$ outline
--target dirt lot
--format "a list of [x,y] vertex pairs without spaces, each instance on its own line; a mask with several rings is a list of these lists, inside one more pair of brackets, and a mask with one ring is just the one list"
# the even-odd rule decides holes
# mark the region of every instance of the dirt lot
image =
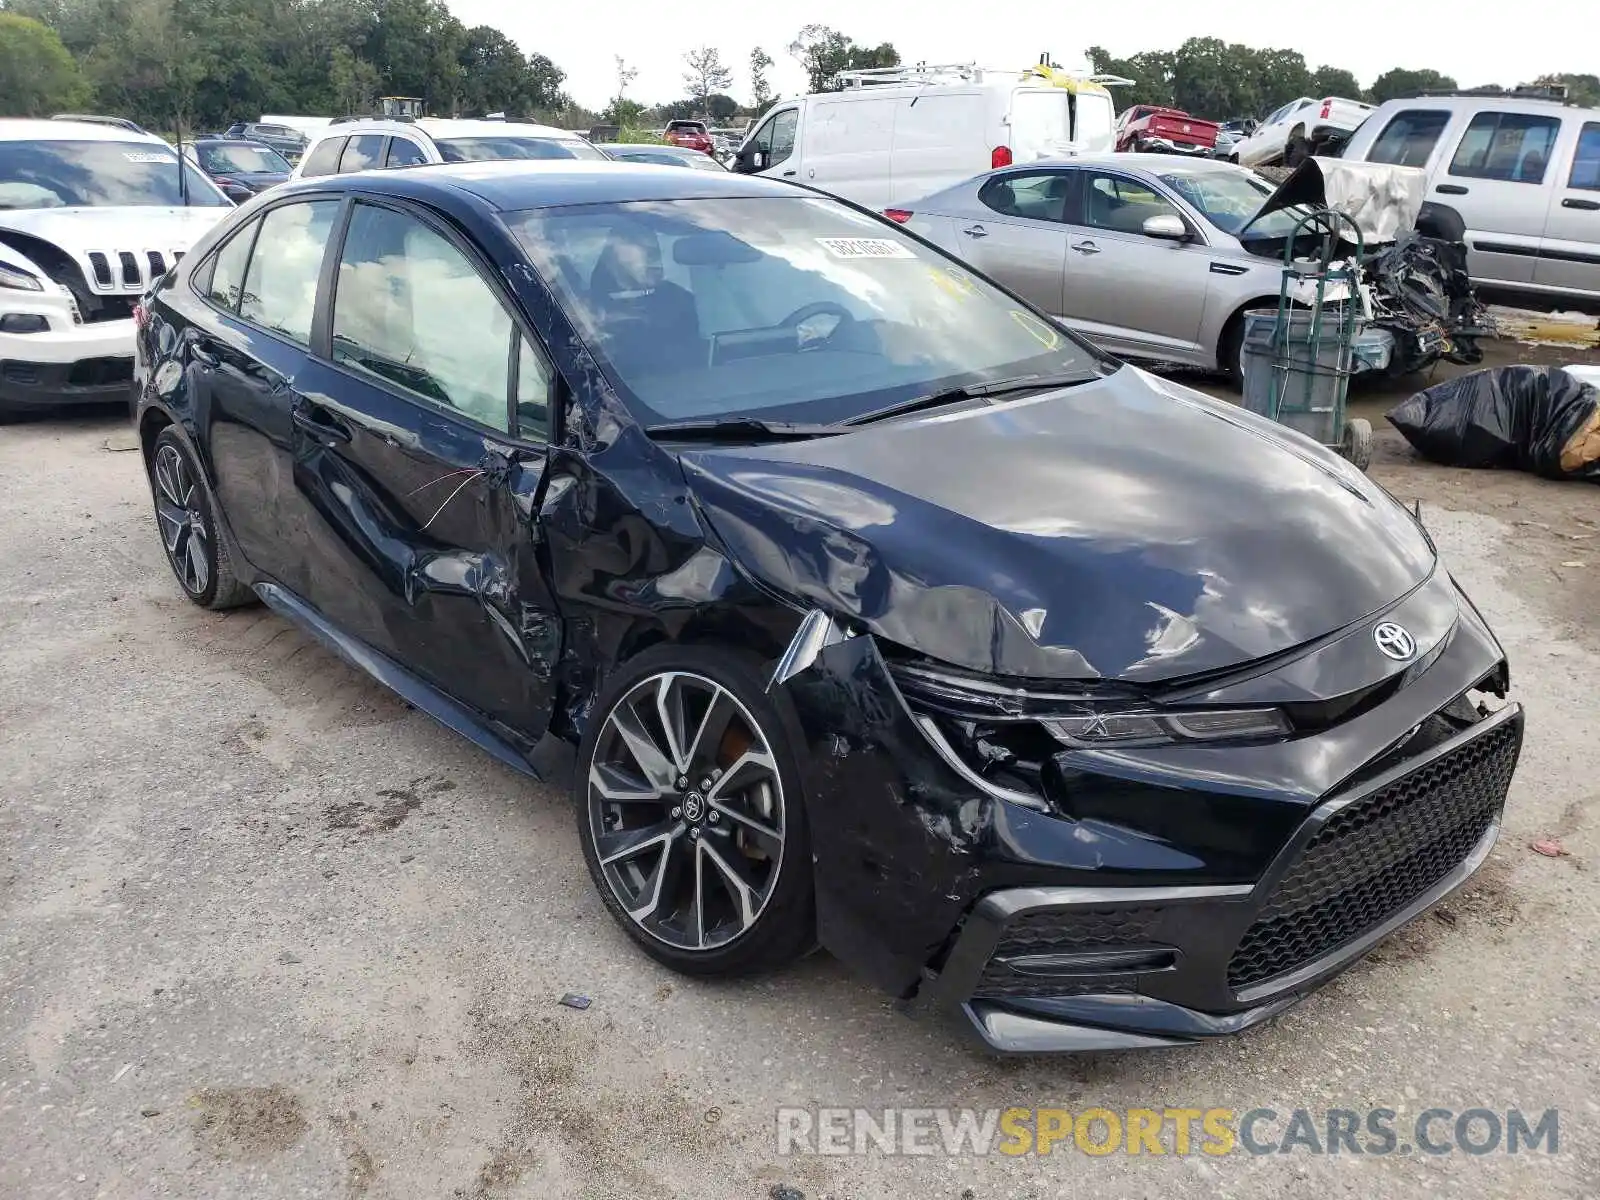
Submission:
[[[1407,501],[1417,497],[1444,555],[1506,641],[1530,731],[1499,846],[1476,884],[1274,1024],[1238,1039],[1167,1053],[997,1062],[932,1023],[913,1021],[820,955],[765,981],[723,986],[674,978],[632,950],[590,889],[563,794],[524,781],[406,707],[261,609],[214,617],[183,602],[158,549],[140,464],[119,415],[83,415],[0,428],[0,1085],[0,1196],[21,1197],[758,1197],[1417,1196],[1579,1197],[1600,1194],[1600,959],[1595,714],[1600,711],[1600,660],[1589,628],[1600,609],[1600,490],[1418,465],[1377,418],[1392,396],[1358,402],[1381,430],[1375,476]],[[1007,1107],[1396,1108],[1401,1130],[1425,1108],[1559,1109],[1559,1154],[1114,1156],[810,1157],[777,1156],[773,1112],[780,1105]],[[587,1012],[556,1005],[565,991],[594,997]],[[1529,843],[1559,838],[1565,856],[1543,857]]]

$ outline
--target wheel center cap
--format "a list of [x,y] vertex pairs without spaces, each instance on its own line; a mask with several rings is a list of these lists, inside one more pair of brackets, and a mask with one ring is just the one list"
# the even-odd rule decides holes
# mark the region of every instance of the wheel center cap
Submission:
[[699,792],[691,791],[685,797],[683,803],[683,815],[686,821],[697,824],[703,820],[708,808],[706,800]]

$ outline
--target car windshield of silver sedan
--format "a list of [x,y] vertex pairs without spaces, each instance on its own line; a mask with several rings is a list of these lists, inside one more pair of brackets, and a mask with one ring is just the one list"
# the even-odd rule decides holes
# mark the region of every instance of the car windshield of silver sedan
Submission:
[[576,138],[567,139],[506,136],[480,136],[441,139],[436,142],[441,158],[446,162],[468,162],[498,160],[534,160],[569,159],[605,160],[607,156],[595,146]]
[[1041,379],[1096,372],[1098,358],[1044,318],[896,228],[834,201],[809,197],[762,197],[586,205],[508,215],[509,224],[624,397],[647,423],[744,416],[835,423],[941,391],[1037,374]]
[[[1273,185],[1263,178],[1245,171],[1203,169],[1199,170],[1171,170],[1160,175],[1161,180],[1206,217],[1211,224],[1230,234],[1237,234],[1256,214],[1275,190]],[[1250,228],[1251,235],[1259,238],[1289,237],[1306,210],[1302,207],[1292,207],[1270,213]]]
[[0,209],[133,206],[146,207],[227,207],[232,204],[190,163],[185,163],[187,199],[179,182],[179,160],[174,150],[156,143],[65,140],[0,142]]

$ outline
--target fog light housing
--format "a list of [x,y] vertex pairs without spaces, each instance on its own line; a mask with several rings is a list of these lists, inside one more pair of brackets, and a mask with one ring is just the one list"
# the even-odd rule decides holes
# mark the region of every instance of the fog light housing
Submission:
[[44,316],[35,314],[7,314],[0,317],[0,333],[19,334],[28,334],[49,332],[49,322]]

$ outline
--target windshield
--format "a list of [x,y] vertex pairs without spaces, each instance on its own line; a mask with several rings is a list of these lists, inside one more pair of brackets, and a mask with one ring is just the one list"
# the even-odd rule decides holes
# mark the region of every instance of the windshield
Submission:
[[213,174],[240,173],[289,173],[292,169],[289,163],[275,151],[267,147],[239,144],[227,145],[203,144],[198,147],[198,153],[203,170]]
[[[66,141],[0,141],[0,209],[133,206],[183,206],[178,177],[178,155],[168,147],[149,142]],[[184,163],[190,206],[227,207],[230,203],[192,164]]]
[[647,424],[751,415],[765,419],[835,422],[948,387],[1027,375],[1089,372],[1096,357],[1044,318],[891,225],[826,198],[772,197],[590,205],[509,215],[510,226],[622,393]]
[[[1160,176],[1163,182],[1204,215],[1213,225],[1230,234],[1237,234],[1255,215],[1276,188],[1269,181],[1250,172],[1229,170],[1207,170],[1203,171],[1171,171]],[[1297,223],[1306,213],[1301,205],[1272,212],[1250,228],[1250,236],[1266,238],[1291,236]]]
[[636,149],[613,149],[611,157],[631,161],[715,171],[726,171],[724,167],[711,156],[698,152],[674,153],[664,148],[646,148]]
[[455,162],[522,159],[606,159],[605,154],[588,142],[577,139],[540,138],[506,135],[453,138],[438,140],[436,144],[444,161]]

